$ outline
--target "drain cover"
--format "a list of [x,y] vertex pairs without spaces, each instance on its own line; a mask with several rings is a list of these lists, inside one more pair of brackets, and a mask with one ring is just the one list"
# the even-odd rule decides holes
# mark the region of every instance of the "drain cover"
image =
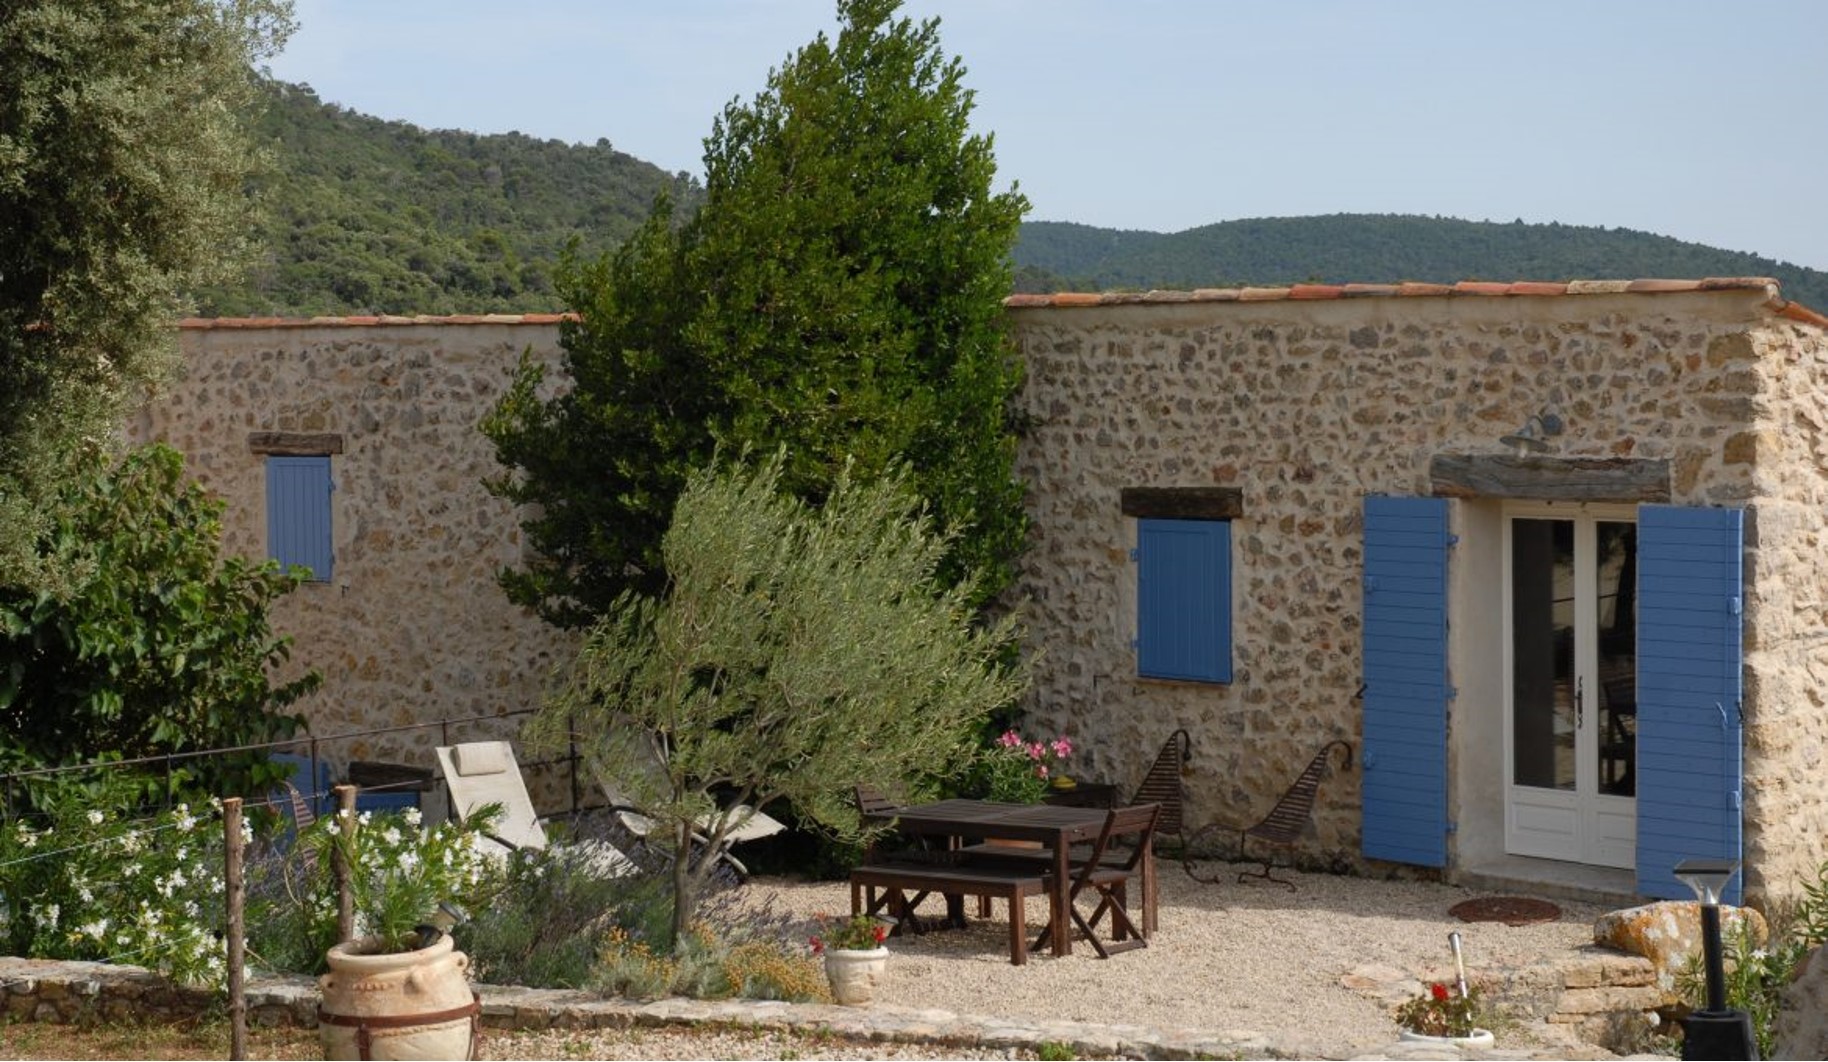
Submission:
[[1534,898],[1501,896],[1464,900],[1450,908],[1450,914],[1465,922],[1499,922],[1511,926],[1521,926],[1553,921],[1560,917],[1561,909],[1552,902]]

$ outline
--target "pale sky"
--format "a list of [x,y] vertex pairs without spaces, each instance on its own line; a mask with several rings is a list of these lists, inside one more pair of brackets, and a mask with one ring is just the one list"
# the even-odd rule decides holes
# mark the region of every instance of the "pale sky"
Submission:
[[[1029,218],[1171,233],[1224,220],[1340,213],[1397,213],[1625,227],[1828,270],[1827,2],[1819,0],[1455,0],[1224,0],[906,0],[906,15],[939,18],[943,51],[962,60],[975,95],[974,130],[994,135],[1001,189],[1014,182],[1033,204]],[[270,67],[278,78],[310,84],[325,101],[423,126],[611,144],[663,169],[701,174],[702,140],[725,103],[761,92],[770,71],[820,32],[836,34],[834,0],[295,0],[301,29]]]

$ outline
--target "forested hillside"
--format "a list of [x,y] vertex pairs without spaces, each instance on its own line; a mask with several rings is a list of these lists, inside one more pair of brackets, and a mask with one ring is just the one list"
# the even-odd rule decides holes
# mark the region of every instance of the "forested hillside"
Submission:
[[624,239],[647,214],[657,193],[668,189],[688,205],[700,194],[693,182],[614,150],[604,139],[590,146],[518,135],[424,130],[406,123],[385,121],[321,102],[308,87],[273,82],[257,129],[276,154],[274,170],[256,188],[268,207],[265,257],[242,284],[199,292],[199,311],[210,316],[378,313],[467,313],[557,310],[549,273],[567,241],[576,236],[582,253],[593,256]]
[[1171,288],[1402,281],[1629,279],[1652,277],[1767,276],[1780,280],[1786,296],[1816,308],[1828,308],[1828,273],[1633,230],[1548,224],[1496,223],[1402,215],[1337,215],[1228,221],[1173,234],[1103,229],[1071,223],[1031,222],[1024,225],[1016,253],[1019,289],[1036,291]]
[[[319,100],[308,87],[273,82],[258,130],[277,156],[274,170],[255,189],[268,203],[265,258],[242,283],[199,292],[198,308],[204,315],[429,314],[559,310],[549,273],[569,239],[592,258],[630,234],[663,189],[675,195],[688,214],[702,194],[695,182],[614,150],[606,140],[589,146],[508,134],[431,131],[370,117]],[[1061,222],[1025,222],[1014,255],[1018,291],[1180,288],[1293,283],[1735,276],[1773,276],[1789,298],[1828,311],[1828,273],[1641,232],[1555,224],[1491,223],[1414,215],[1338,215],[1222,222],[1174,234],[1114,230]]]

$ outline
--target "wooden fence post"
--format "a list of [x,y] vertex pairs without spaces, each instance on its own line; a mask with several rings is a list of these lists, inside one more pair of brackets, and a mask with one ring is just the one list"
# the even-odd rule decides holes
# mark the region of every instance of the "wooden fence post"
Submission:
[[[339,944],[354,939],[354,898],[351,877],[353,869],[348,865],[343,844],[333,847],[333,867],[338,894],[337,930]],[[354,785],[335,786],[339,809],[339,828],[346,843],[354,836],[356,828],[355,806],[357,789]]]
[[226,960],[231,1042],[229,1055],[231,1060],[247,1059],[247,1037],[245,983],[245,888],[244,875],[243,800],[239,797],[228,797],[222,803],[225,838],[225,887],[227,911]]

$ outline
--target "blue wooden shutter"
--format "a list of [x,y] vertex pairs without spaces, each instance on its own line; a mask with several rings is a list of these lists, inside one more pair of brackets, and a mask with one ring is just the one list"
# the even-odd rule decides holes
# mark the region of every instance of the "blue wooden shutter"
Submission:
[[1138,525],[1138,672],[1145,677],[1228,683],[1232,677],[1231,644],[1230,523],[1224,520],[1140,519]]
[[[1638,530],[1637,739],[1637,891],[1646,896],[1689,899],[1694,893],[1672,875],[1673,865],[1686,858],[1741,859],[1742,720],[1740,715],[1742,662],[1742,511],[1648,505],[1640,507]],[[1725,901],[1738,904],[1743,875],[1734,878]]]
[[331,466],[329,456],[282,457],[274,455],[267,460],[267,517],[269,556],[286,566],[302,565],[311,569],[314,581],[327,581],[332,577],[331,526]]
[[1447,803],[1446,792],[1447,628],[1447,501],[1441,498],[1367,497],[1364,510],[1363,745],[1363,853],[1370,858],[1435,867],[1446,864]]

